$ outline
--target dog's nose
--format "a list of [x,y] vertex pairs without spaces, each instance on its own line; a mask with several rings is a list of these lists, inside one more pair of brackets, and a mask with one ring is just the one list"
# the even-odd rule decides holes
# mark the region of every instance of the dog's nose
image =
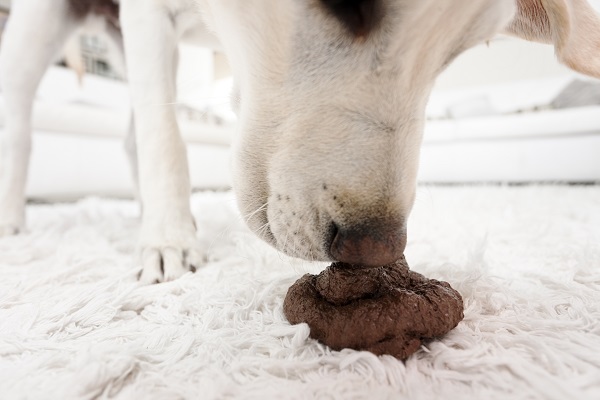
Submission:
[[344,229],[340,227],[335,228],[333,239],[330,246],[330,252],[334,260],[350,264],[369,266],[381,266],[396,262],[403,254],[406,246],[407,236],[405,227],[382,228],[374,226],[366,227]]

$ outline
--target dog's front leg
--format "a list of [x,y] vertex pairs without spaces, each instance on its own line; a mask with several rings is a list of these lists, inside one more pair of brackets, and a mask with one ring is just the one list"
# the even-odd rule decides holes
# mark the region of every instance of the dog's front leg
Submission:
[[22,230],[25,224],[25,191],[31,147],[31,122],[34,97],[39,84],[49,65],[57,55],[67,38],[77,26],[77,22],[69,12],[66,0],[46,0],[42,1],[22,0],[14,3],[9,21],[3,36],[0,63],[0,84],[3,93],[5,113],[5,128],[0,130],[0,237],[15,234]]
[[139,191],[143,209],[137,259],[142,268],[140,280],[149,283],[173,280],[199,265],[203,259],[195,234],[195,224],[190,209],[190,183],[186,150],[177,125],[175,110],[175,80],[177,64],[177,37],[174,16],[170,15],[165,2],[142,0],[126,0],[121,2],[121,19],[125,45],[128,78],[131,90],[136,130],[136,138],[138,155]]

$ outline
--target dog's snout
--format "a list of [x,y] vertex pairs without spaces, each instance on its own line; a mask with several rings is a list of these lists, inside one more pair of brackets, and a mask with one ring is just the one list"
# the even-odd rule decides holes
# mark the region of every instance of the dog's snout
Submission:
[[394,224],[390,227],[383,224],[372,224],[367,226],[344,228],[336,226],[333,230],[332,240],[330,246],[330,252],[333,259],[340,262],[351,264],[367,266],[380,266],[392,263],[396,261],[403,255],[406,245],[407,237],[405,228]]

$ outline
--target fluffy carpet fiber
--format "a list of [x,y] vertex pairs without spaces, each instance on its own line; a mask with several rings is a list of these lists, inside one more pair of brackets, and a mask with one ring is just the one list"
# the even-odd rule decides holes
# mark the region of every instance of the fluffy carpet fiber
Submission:
[[131,260],[138,228],[138,207],[134,202],[90,198],[71,204],[29,206],[29,233],[0,240],[0,399],[64,399],[89,398],[150,399],[220,399],[237,398],[260,399],[357,399],[600,399],[600,187],[528,186],[523,187],[420,187],[409,227],[409,242],[406,254],[412,269],[433,278],[446,280],[462,293],[465,301],[465,320],[443,339],[429,343],[405,362],[349,350],[334,352],[310,339],[306,325],[290,326],[282,314],[282,302],[288,287],[305,272],[317,272],[325,266],[287,258],[263,244],[242,226],[231,193],[200,193],[193,195],[193,209],[199,223],[199,237],[211,254],[208,265],[173,282],[151,286],[138,286]]

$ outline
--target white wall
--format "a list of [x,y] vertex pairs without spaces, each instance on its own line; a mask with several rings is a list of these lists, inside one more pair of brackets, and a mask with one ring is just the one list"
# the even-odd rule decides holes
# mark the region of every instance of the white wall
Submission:
[[439,77],[434,88],[444,90],[460,87],[470,87],[485,84],[493,84],[521,80],[554,77],[569,74],[569,69],[558,63],[554,54],[553,46],[507,37],[494,40],[488,45],[483,44],[475,47],[460,55]]
[[[437,80],[436,89],[444,90],[459,87],[465,87],[536,78],[547,78],[559,76],[569,73],[568,69],[557,62],[552,46],[527,41],[509,37],[499,37],[488,45],[482,44],[467,51],[458,57]],[[588,0],[591,5],[600,11],[600,0]]]
[[[453,89],[459,87],[471,87],[483,84],[492,84],[520,80],[543,78],[551,78],[569,74],[569,69],[557,62],[553,46],[530,42],[510,37],[499,37],[487,45],[483,44],[470,49],[458,57],[437,80],[435,88],[441,90]],[[600,0],[587,0],[596,10],[600,11]]]

